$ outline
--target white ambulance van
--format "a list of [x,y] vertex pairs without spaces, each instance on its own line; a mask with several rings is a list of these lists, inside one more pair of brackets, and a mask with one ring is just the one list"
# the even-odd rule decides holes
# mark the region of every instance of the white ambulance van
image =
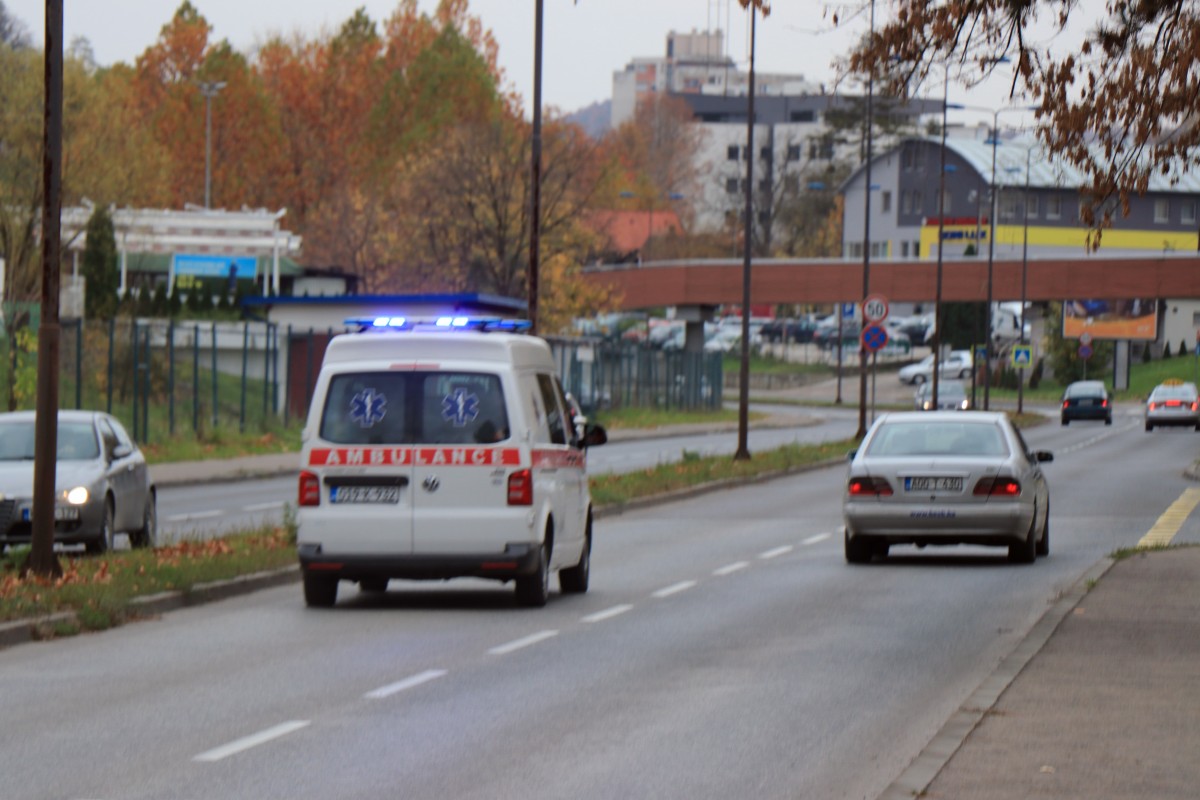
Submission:
[[304,430],[298,504],[298,550],[306,604],[322,608],[335,605],[339,581],[357,582],[362,592],[384,592],[390,579],[438,580],[468,576],[514,581],[516,600],[524,606],[543,606],[548,600],[550,573],[557,572],[563,593],[585,593],[589,582],[592,512],[586,472],[586,447],[606,442],[604,428],[577,421],[559,380],[548,344],[527,333],[527,321],[449,317],[427,322],[383,317],[358,322],[361,331],[335,336],[327,347]]

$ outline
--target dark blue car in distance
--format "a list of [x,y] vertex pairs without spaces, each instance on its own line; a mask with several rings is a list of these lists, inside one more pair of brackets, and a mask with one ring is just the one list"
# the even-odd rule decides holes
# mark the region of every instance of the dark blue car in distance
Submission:
[[1064,392],[1061,409],[1061,424],[1065,426],[1072,420],[1103,420],[1107,426],[1112,424],[1112,399],[1103,381],[1079,381],[1070,384]]

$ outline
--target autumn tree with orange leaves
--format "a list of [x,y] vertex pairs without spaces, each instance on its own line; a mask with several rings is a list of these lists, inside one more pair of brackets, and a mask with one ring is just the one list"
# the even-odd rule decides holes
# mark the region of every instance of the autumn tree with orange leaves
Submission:
[[[1098,245],[1098,233],[1112,222],[1114,197],[1126,214],[1130,195],[1144,192],[1153,173],[1177,178],[1200,165],[1200,84],[1196,76],[1200,50],[1200,7],[1184,0],[1154,2],[1112,0],[1101,15],[1096,5],[1054,0],[896,0],[891,19],[853,53],[848,65],[858,73],[872,72],[897,92],[916,86],[943,63],[954,63],[970,86],[1003,69],[1013,69],[1011,96],[1032,99],[1037,105],[1038,135],[1051,150],[1089,176],[1083,220],[1094,227],[1093,245]],[[1048,23],[1053,30],[1049,36],[1035,32],[1037,23]]]

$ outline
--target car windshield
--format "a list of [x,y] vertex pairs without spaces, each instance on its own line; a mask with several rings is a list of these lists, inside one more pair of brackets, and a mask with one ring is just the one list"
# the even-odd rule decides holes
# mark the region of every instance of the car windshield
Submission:
[[[57,432],[57,460],[91,460],[99,457],[99,444],[91,422],[60,422]],[[0,461],[18,461],[35,459],[35,425],[33,419],[28,420],[12,421],[0,423]]]
[[1009,453],[1000,429],[994,425],[946,421],[929,423],[915,422],[896,422],[883,424],[873,437],[867,447],[866,455],[877,457],[945,455],[960,456],[1003,456]]

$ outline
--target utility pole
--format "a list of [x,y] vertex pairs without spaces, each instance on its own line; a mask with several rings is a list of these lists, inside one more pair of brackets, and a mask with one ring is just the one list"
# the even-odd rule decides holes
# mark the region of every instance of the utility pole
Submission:
[[541,166],[541,143],[543,19],[543,0],[535,0],[534,90],[531,153],[531,173],[530,248],[527,289],[527,309],[531,333],[538,334],[539,254]]
[[37,576],[55,577],[63,573],[54,552],[55,504],[59,352],[60,348],[59,300],[60,290],[62,141],[63,103],[63,0],[45,0],[44,104],[41,315],[38,333],[34,476],[31,541],[31,552],[25,569]]

